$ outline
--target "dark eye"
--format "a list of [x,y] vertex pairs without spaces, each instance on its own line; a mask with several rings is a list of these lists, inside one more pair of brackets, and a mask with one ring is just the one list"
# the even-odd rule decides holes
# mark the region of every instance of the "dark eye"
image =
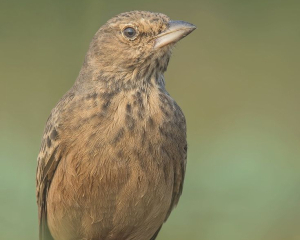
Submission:
[[134,39],[135,38],[137,33],[135,29],[131,27],[128,27],[124,29],[123,32],[124,36],[125,36],[130,39]]

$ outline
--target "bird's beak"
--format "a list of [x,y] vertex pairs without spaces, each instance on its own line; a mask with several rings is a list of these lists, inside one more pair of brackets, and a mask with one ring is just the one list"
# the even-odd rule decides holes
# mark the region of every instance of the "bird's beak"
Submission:
[[175,43],[189,34],[196,29],[196,26],[190,23],[182,21],[169,21],[169,26],[165,31],[161,33],[156,37],[154,45],[154,49],[157,49],[172,43]]

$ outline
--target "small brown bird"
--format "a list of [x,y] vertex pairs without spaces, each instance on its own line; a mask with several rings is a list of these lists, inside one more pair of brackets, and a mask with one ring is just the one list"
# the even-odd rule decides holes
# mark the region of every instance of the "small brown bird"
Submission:
[[63,97],[52,111],[47,121],[38,159],[37,176],[37,199],[40,230],[40,239],[73,240],[154,240],[163,224],[178,201],[181,194],[185,172],[187,151],[185,118],[180,108],[166,91],[163,73],[166,71],[173,45],[194,30],[196,26],[182,21],[171,21],[165,14],[142,11],[133,11],[118,15],[110,20],[97,31],[91,43],[81,70],[75,84]]

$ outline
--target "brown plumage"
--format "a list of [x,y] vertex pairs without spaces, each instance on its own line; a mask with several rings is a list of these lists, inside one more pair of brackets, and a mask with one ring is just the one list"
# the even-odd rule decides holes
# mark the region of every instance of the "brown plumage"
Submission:
[[38,159],[37,178],[37,200],[39,213],[40,239],[71,240],[75,239],[96,240],[155,240],[159,230],[178,201],[181,194],[185,171],[187,146],[185,118],[181,110],[165,89],[163,73],[166,71],[172,47],[175,43],[195,29],[194,25],[180,21],[172,21],[164,14],[141,11],[134,11],[121,14],[113,18],[98,30],[91,43],[81,70],[75,83],[54,108],[47,122]]

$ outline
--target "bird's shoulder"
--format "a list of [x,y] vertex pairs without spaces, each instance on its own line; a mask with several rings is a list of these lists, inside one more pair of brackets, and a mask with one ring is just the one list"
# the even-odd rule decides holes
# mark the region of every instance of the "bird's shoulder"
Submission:
[[40,181],[48,174],[49,174],[48,170],[49,166],[48,162],[54,158],[58,150],[59,143],[61,138],[62,120],[62,116],[66,109],[68,104],[72,101],[74,97],[74,93],[70,92],[67,92],[52,110],[46,122],[42,138],[40,150],[38,156],[38,163],[37,180]]

